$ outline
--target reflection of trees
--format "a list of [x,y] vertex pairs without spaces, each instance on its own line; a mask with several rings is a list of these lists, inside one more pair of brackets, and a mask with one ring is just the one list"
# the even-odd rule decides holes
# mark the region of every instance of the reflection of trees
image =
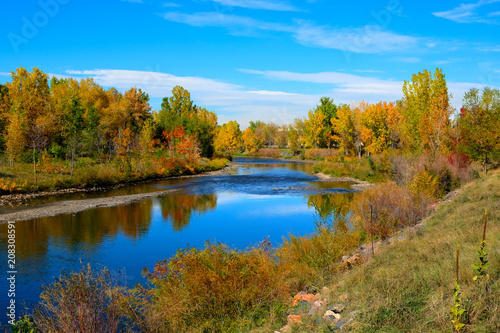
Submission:
[[[16,222],[16,252],[19,258],[31,256],[45,256],[49,251],[51,245],[65,246],[69,249],[76,249],[82,244],[89,246],[101,246],[104,238],[113,237],[120,233],[134,239],[142,236],[149,230],[151,219],[152,199],[128,205],[87,210],[76,214],[70,214],[27,221]],[[7,234],[7,224],[2,224],[0,228],[0,233]],[[6,247],[7,238],[1,237],[0,241],[1,247]]]
[[211,193],[212,194],[194,195],[178,195],[168,196],[161,198],[161,206],[163,218],[171,221],[173,230],[175,231],[179,231],[189,224],[192,212],[195,212],[199,214],[212,210],[217,206],[217,198],[215,194]]
[[337,229],[346,229],[345,218],[349,211],[349,204],[353,197],[353,193],[334,193],[336,194],[316,195],[312,195],[308,197],[308,207],[314,207],[317,217],[317,224],[320,226],[329,227]]

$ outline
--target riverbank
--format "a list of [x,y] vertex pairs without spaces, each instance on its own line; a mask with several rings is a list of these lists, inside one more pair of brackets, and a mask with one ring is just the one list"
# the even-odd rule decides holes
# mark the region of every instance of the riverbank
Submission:
[[226,159],[222,159],[220,160],[215,160],[216,162],[220,161],[220,163],[207,163],[207,167],[197,169],[187,170],[183,172],[194,172],[198,171],[198,173],[192,174],[182,174],[183,170],[179,170],[180,175],[158,176],[158,174],[153,174],[149,176],[144,176],[140,179],[135,181],[133,177],[128,181],[123,181],[122,179],[118,178],[114,184],[111,180],[111,184],[102,186],[86,186],[84,183],[79,185],[84,187],[71,187],[49,190],[39,190],[26,193],[5,194],[0,196],[0,207],[8,205],[18,205],[30,200],[43,197],[82,193],[107,191],[129,185],[134,185],[175,178],[182,178],[206,176],[211,176],[225,173],[235,167]]
[[[451,309],[454,302],[453,289],[455,285],[456,248],[460,244],[460,256],[458,261],[461,307],[467,311],[459,320],[465,325],[464,331],[500,332],[500,303],[500,237],[500,202],[497,197],[500,192],[500,170],[495,170],[488,175],[464,186],[458,191],[446,197],[439,205],[435,206],[432,213],[418,225],[407,228],[383,241],[375,242],[373,255],[370,242],[342,258],[344,269],[331,276],[331,283],[320,289],[294,295],[299,301],[286,311],[288,325],[280,329],[273,325],[266,325],[252,332],[323,332],[330,329],[341,329],[345,332],[374,332],[383,331],[442,332],[451,330]],[[479,259],[476,253],[480,248],[485,218],[485,208],[488,212],[485,249],[490,266],[486,270],[489,278],[475,281],[473,277],[478,274],[470,265],[479,263]]]

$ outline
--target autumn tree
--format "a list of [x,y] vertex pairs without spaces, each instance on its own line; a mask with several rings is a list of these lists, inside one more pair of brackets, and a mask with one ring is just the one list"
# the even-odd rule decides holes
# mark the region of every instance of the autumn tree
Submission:
[[367,152],[373,154],[379,153],[385,150],[392,145],[392,139],[391,126],[389,122],[393,113],[393,109],[398,107],[395,103],[380,102],[376,104],[369,104],[365,110],[361,114],[361,138],[364,143]]
[[75,95],[71,100],[71,104],[68,113],[64,116],[65,131],[66,143],[67,145],[71,163],[71,176],[73,176],[74,164],[74,160],[77,154],[78,149],[81,145],[81,140],[82,132],[84,125],[83,117],[84,109],[79,100]]
[[261,142],[259,138],[255,135],[251,128],[248,128],[243,132],[242,137],[242,143],[245,150],[252,153],[257,152],[261,145]]
[[315,110],[310,110],[308,114],[308,118],[304,118],[305,131],[305,135],[306,141],[309,146],[314,146],[316,149],[325,139],[325,128],[324,124],[326,117],[321,108]]
[[445,76],[440,69],[436,69],[434,74],[426,70],[413,75],[411,82],[405,81],[403,87],[402,112],[402,128],[404,142],[408,149],[412,151],[420,151],[424,149],[433,152],[438,151],[442,153],[447,153],[450,145],[449,139],[450,117],[452,109],[449,103],[449,96],[445,79]]
[[10,116],[18,115],[18,119],[22,122],[21,128],[25,129],[24,134],[25,140],[32,149],[33,155],[33,164],[34,178],[36,182],[36,151],[44,147],[47,142],[47,134],[52,116],[49,111],[49,92],[48,75],[37,68],[33,68],[33,72],[29,72],[25,69],[21,67],[12,73],[12,81],[7,85],[11,105]]
[[364,144],[361,137],[361,113],[366,107],[366,103],[362,102],[358,106],[340,105],[337,111],[337,118],[332,118],[331,122],[334,130],[336,133],[335,139],[339,144],[339,150],[345,154],[348,155],[361,157]]
[[472,89],[465,94],[461,111],[458,119],[459,139],[459,149],[468,156],[475,160],[481,161],[485,173],[487,172],[488,166],[491,162],[500,158],[500,91],[486,86],[481,93],[476,87]]
[[13,162],[19,159],[26,145],[24,131],[23,126],[23,122],[19,114],[15,113],[9,117],[10,121],[7,128],[7,133],[6,150],[11,166],[13,165]]
[[224,124],[220,127],[217,135],[215,139],[215,146],[216,150],[221,151],[235,151],[240,145],[240,139],[241,133],[239,125],[236,121],[230,121]]

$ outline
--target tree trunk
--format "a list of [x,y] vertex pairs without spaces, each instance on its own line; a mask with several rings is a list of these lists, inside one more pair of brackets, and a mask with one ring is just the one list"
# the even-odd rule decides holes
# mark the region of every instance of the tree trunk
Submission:
[[74,153],[72,150],[71,155],[71,178],[73,175],[73,169],[74,157]]
[[34,179],[35,183],[37,182],[36,165],[36,164],[35,147],[34,145],[33,150],[33,163]]

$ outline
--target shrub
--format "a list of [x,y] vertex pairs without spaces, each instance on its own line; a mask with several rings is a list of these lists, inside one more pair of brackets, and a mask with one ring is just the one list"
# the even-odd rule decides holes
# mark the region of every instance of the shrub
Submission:
[[351,205],[355,220],[369,233],[385,239],[396,229],[416,224],[425,215],[425,202],[414,196],[408,189],[399,186],[393,182],[388,182],[371,187],[356,195]]
[[49,285],[42,287],[41,300],[34,310],[34,318],[37,328],[43,332],[117,332],[120,326],[121,318],[119,311],[118,292],[118,277],[113,277],[107,268],[94,272],[89,264],[78,272],[67,273],[63,271],[58,279]]
[[311,149],[306,149],[305,154],[305,159],[309,159],[313,160],[320,159],[325,159],[327,158],[332,159],[336,159],[338,155],[338,151],[333,149],[325,149],[313,148]]
[[256,155],[258,156],[267,157],[271,157],[278,158],[282,156],[281,153],[282,152],[278,149],[274,149],[262,148],[263,149],[259,149]]
[[152,300],[154,309],[159,320],[163,321],[163,326],[174,332],[183,331],[187,328],[198,328],[202,331],[231,331],[235,329],[235,325],[248,325],[277,302],[280,302],[290,294],[287,278],[289,272],[276,262],[269,250],[263,247],[256,247],[248,251],[241,251],[233,250],[222,244],[208,244],[202,251],[192,248],[179,251],[173,258],[159,262],[152,272],[144,271],[148,278],[155,288],[155,295]]

